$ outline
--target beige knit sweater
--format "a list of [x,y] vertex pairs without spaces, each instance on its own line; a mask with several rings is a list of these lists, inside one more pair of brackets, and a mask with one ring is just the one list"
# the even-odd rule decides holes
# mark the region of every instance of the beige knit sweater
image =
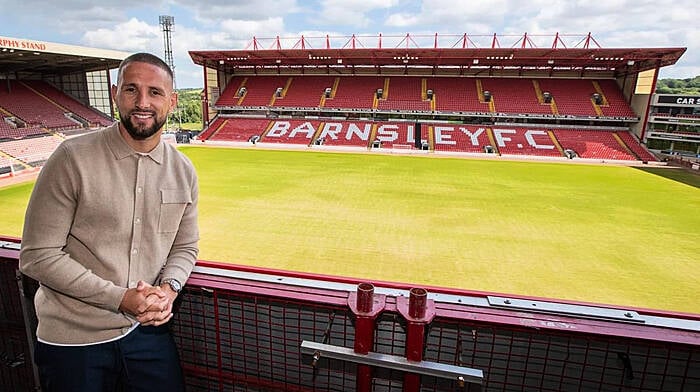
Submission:
[[196,172],[190,161],[172,146],[161,143],[147,155],[132,150],[121,136],[116,123],[102,130],[64,141],[52,155],[43,168],[35,185],[26,214],[20,256],[20,271],[42,283],[34,299],[39,323],[37,335],[43,342],[61,344],[90,344],[122,336],[136,321],[118,311],[123,294],[140,280],[156,285],[161,278],[174,278],[184,283],[191,272],[197,256],[199,235],[197,221],[198,184]]

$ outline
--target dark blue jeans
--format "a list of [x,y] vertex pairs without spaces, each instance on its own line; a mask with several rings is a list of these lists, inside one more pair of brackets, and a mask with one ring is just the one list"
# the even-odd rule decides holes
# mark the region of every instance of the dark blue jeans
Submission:
[[184,381],[175,344],[167,325],[158,327],[140,326],[126,336],[116,341],[94,345],[73,347],[57,346],[37,342],[36,351],[36,360],[40,377],[42,392],[88,392],[145,391],[152,392],[156,390],[172,392],[184,391]]

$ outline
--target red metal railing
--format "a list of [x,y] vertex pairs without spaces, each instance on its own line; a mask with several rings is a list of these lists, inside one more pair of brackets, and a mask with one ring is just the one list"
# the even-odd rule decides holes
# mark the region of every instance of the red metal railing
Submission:
[[[493,296],[485,293],[436,288],[417,288],[389,282],[358,282],[348,278],[320,276],[200,261],[178,301],[176,315],[171,325],[178,345],[189,391],[515,391],[609,390],[624,391],[681,391],[700,390],[700,315],[558,302],[551,300]],[[33,338],[25,333],[25,315],[17,309],[31,310],[21,299],[32,295],[30,289],[20,295],[16,273],[17,251],[0,247],[0,390],[32,390],[33,377],[28,340]],[[465,370],[473,370],[471,378],[444,376]],[[522,301],[545,312],[522,308]],[[320,348],[306,351],[310,344]]]

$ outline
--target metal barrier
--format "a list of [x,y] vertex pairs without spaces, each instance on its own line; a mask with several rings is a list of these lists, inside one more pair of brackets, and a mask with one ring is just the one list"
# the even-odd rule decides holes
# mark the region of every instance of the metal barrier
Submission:
[[[177,303],[176,315],[171,324],[180,352],[188,391],[559,391],[569,390],[586,391],[683,391],[700,390],[700,315],[567,303],[431,287],[418,288],[390,282],[360,282],[345,278],[311,275],[200,261]],[[32,390],[34,386],[29,347],[32,336],[25,333],[26,316],[20,312],[22,297],[32,293],[19,291],[16,275],[17,257],[0,246],[0,334],[0,390]]]

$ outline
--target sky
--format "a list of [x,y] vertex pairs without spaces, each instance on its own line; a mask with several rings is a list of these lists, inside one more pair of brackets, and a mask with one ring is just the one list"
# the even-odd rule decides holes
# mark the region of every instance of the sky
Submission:
[[407,34],[412,38],[408,44],[432,47],[437,32],[440,47],[451,47],[466,33],[477,47],[490,47],[493,34],[497,34],[501,47],[518,46],[520,38],[526,33],[537,47],[551,47],[556,33],[563,35],[563,43],[568,47],[580,47],[582,38],[590,32],[597,43],[604,48],[639,47],[687,47],[687,51],[675,65],[661,69],[660,77],[685,79],[700,75],[700,1],[696,0],[600,0],[596,1],[518,0],[265,0],[246,1],[238,0],[164,0],[160,1],[110,0],[0,0],[0,36],[132,52],[146,51],[164,57],[164,42],[159,15],[173,16],[172,45],[177,88],[201,88],[204,84],[202,67],[194,64],[189,55],[190,50],[248,49],[255,36],[260,48],[269,49],[278,35],[283,48],[292,48],[304,35],[307,47],[323,48],[328,35],[333,48],[345,47],[353,33],[363,47],[377,47],[381,33],[383,47],[405,46]]

